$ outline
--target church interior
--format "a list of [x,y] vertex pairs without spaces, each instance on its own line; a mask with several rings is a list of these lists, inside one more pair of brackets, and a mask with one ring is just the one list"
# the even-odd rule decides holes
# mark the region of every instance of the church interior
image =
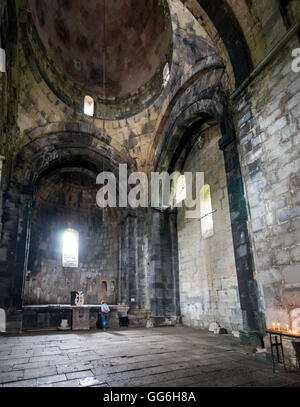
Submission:
[[[291,0],[0,0],[0,387],[115,386],[300,386],[300,181],[299,177],[300,161],[300,1]],[[185,204],[98,207],[96,197],[99,190],[98,173],[109,172],[118,177],[120,165],[127,166],[128,174],[181,173],[180,182],[173,187],[173,198],[180,200],[185,189],[185,173],[204,173],[204,182],[199,195],[200,215],[189,219]],[[100,307],[103,301],[110,306],[107,332],[101,329]],[[281,357],[274,359],[272,340],[280,338]],[[97,345],[104,341],[110,349],[104,358]]]

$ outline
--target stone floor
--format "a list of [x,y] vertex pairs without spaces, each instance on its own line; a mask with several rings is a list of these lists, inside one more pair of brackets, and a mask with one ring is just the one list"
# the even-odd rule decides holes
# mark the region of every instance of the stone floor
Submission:
[[279,371],[273,374],[272,367],[265,354],[253,354],[249,348],[240,346],[238,340],[230,335],[219,335],[184,327],[150,329],[122,329],[115,331],[52,333],[33,333],[20,336],[0,336],[0,386],[26,387],[111,386],[117,387],[130,386],[152,387],[151,386],[186,387],[193,386],[197,387],[268,386],[300,386],[300,373]]

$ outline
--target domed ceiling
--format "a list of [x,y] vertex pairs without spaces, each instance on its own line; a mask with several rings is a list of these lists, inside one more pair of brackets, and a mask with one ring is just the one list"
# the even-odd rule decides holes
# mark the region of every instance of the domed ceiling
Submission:
[[111,98],[121,97],[133,93],[149,82],[156,73],[163,68],[170,45],[172,34],[170,21],[166,18],[162,7],[158,5],[158,0],[28,0],[32,13],[32,18],[41,41],[50,57],[61,72],[76,83],[85,92],[91,96]]

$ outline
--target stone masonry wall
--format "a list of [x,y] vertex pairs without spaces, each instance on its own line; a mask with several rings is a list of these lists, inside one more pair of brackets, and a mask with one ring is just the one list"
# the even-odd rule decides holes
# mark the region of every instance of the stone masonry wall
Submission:
[[[83,291],[86,304],[99,304],[102,299],[113,305],[117,302],[119,267],[119,228],[113,213],[107,209],[104,216],[102,210],[96,206],[96,188],[92,183],[93,179],[78,173],[59,173],[47,179],[43,178],[39,185],[32,215],[29,254],[29,261],[26,275],[25,304],[70,304],[70,291],[76,290]],[[68,228],[75,229],[79,235],[78,268],[63,267],[62,263],[63,233]],[[77,180],[77,184],[71,183],[72,179]]]
[[[70,304],[70,292],[75,290],[84,291],[85,304],[99,304],[104,299],[110,304],[115,304],[117,300],[118,280],[118,227],[114,224],[102,224],[94,217],[88,224],[86,214],[79,212],[52,208],[48,208],[39,214],[32,228],[31,247],[29,268],[30,272],[26,277],[25,300],[25,305],[44,304]],[[77,268],[62,267],[62,233],[71,219],[75,230],[79,232],[79,263]]]
[[296,34],[245,90],[235,100],[239,144],[242,170],[249,206],[250,224],[257,281],[260,289],[260,308],[265,311],[267,327],[272,326],[272,322],[280,322],[284,329],[287,324],[294,329],[300,330],[300,218],[299,200],[300,201],[299,181],[300,157],[299,152],[300,136],[300,74],[292,71],[292,50],[299,47],[299,41]]
[[197,219],[185,219],[185,208],[178,208],[178,232],[180,300],[182,319],[184,324],[202,328],[207,328],[211,322],[217,322],[231,330],[242,329],[242,318],[239,301],[238,287],[233,247],[225,171],[223,154],[218,145],[220,134],[219,129],[215,126],[204,132],[204,146],[200,150],[197,144],[191,152],[185,166],[184,171],[204,172],[204,182],[211,186],[212,210],[218,210],[213,214],[214,228],[214,235],[208,238],[201,238],[201,222]]

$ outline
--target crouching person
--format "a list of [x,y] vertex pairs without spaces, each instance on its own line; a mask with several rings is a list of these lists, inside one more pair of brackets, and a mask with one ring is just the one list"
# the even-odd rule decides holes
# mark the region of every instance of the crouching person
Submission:
[[106,301],[102,301],[101,304],[101,317],[102,327],[105,332],[107,324],[108,317],[110,310],[109,306],[104,302]]

